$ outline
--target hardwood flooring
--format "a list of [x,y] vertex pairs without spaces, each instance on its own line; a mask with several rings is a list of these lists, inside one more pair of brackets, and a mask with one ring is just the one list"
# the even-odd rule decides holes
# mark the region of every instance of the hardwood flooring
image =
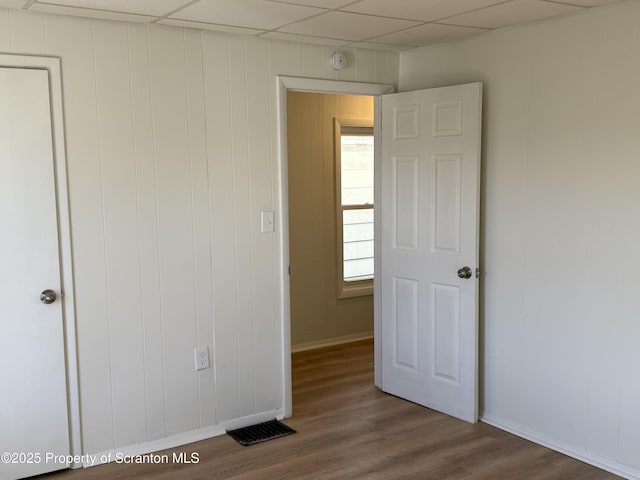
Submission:
[[67,471],[40,477],[47,480],[182,479],[186,480],[223,479],[297,479],[417,479],[531,480],[556,479],[604,480],[618,477],[482,423],[472,425],[383,393],[373,386],[373,346],[371,340],[293,354],[293,375],[294,415],[284,422],[297,430],[296,434],[249,447],[243,447],[226,435],[195,443],[165,452],[171,457],[172,452],[198,453],[200,462],[196,464],[126,465],[113,463],[84,470]]

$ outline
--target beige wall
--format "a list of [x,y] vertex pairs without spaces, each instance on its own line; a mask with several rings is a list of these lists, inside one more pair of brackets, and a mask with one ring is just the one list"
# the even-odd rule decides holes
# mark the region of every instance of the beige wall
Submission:
[[336,117],[340,119],[368,119],[373,126],[373,97],[364,97],[294,92],[288,92],[288,132],[289,226],[291,273],[291,335],[293,348],[325,343],[342,337],[367,335],[373,333],[373,299],[372,295],[352,298],[338,299],[337,246],[337,226],[333,121]]
[[[260,211],[277,209],[277,161],[276,74],[387,83],[397,82],[398,54],[346,48],[351,66],[338,73],[327,66],[332,48],[155,25],[131,24],[0,9],[0,52],[57,56],[61,57],[71,211],[83,445],[86,454],[141,444],[157,449],[163,443],[146,443],[173,435],[185,441],[223,431],[212,427],[228,420],[267,412],[272,418],[283,408],[280,315],[276,290],[279,279],[276,266],[277,244],[275,235],[260,233]],[[193,348],[209,345],[213,368],[195,372]]]
[[483,153],[483,311],[482,400],[484,419],[612,468],[640,477],[640,388],[637,371],[640,360],[640,212],[640,2],[630,1],[430,47],[401,54],[400,90],[482,81],[485,87]]

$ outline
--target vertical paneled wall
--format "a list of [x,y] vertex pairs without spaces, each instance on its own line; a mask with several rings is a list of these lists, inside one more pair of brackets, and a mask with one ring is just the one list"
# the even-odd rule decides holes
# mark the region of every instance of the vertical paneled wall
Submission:
[[[260,211],[276,209],[276,74],[397,84],[398,54],[345,48],[351,67],[337,73],[329,69],[327,60],[333,48],[281,42],[169,27],[119,23],[0,9],[0,52],[60,56],[62,65],[75,278],[83,444],[85,453],[100,452],[198,429],[233,419],[282,408],[281,389],[280,329],[276,301],[276,241],[274,235],[260,233]],[[207,346],[210,351],[212,369],[194,372],[193,348]]]

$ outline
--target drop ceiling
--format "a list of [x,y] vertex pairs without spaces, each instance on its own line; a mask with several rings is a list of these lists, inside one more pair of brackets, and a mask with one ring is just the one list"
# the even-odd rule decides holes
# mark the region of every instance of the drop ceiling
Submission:
[[163,24],[252,35],[261,37],[327,45],[397,50],[403,50],[468,36],[491,30],[559,15],[568,14],[614,2],[619,0],[0,0],[0,7],[23,9],[33,11],[104,19]]

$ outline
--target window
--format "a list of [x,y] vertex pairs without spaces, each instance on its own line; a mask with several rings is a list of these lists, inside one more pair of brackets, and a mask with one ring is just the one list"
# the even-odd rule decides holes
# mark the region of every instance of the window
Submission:
[[335,138],[338,250],[338,290],[340,298],[373,294],[374,263],[374,145],[373,128],[370,121],[342,121],[335,119]]

